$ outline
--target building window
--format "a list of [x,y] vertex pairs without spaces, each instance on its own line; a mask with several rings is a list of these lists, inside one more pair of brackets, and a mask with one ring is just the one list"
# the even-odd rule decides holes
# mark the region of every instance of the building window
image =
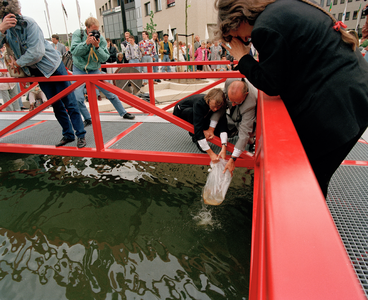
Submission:
[[145,10],[146,16],[150,15],[151,11],[150,2],[146,2],[148,3],[145,3]]
[[353,14],[353,20],[356,20],[358,15],[358,11],[354,11]]
[[349,3],[353,1],[352,0],[348,0]]
[[157,12],[162,10],[162,5],[161,0],[155,0],[155,6],[156,12]]
[[342,21],[342,17],[343,13],[339,13],[338,16],[338,21]]
[[345,0],[341,0],[340,3],[340,4],[344,4],[345,2]]
[[337,5],[338,1],[339,0],[334,0],[333,3],[333,5]]
[[326,2],[326,6],[328,6],[329,7],[331,3],[331,0],[327,0]]
[[320,6],[323,7],[324,5],[324,0],[321,0],[320,2]]
[[350,17],[350,12],[346,12],[345,21],[348,21]]
[[167,0],[167,7],[171,7],[175,6],[175,0]]
[[102,12],[101,8],[99,9],[100,17],[102,14]]

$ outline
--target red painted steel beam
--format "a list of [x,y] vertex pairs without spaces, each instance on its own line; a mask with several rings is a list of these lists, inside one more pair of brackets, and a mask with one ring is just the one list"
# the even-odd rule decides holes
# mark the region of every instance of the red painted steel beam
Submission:
[[368,161],[352,160],[344,160],[341,165],[347,166],[351,165],[349,166],[368,166]]
[[44,121],[40,121],[31,125],[25,127],[18,130],[15,130],[11,132],[4,135],[4,137],[9,136],[16,133],[23,131],[30,128],[35,127],[40,124],[47,122],[46,120],[42,120]]
[[69,94],[69,93],[73,92],[74,89],[84,83],[85,82],[79,81],[77,81],[70,86],[47,101],[32,111],[29,112],[18,120],[13,123],[2,130],[0,132],[0,137],[7,133],[32,117],[48,107],[50,105]]
[[18,94],[2,105],[0,107],[0,112],[2,111],[11,104],[19,98],[21,97],[38,84],[39,83],[35,82],[32,84],[27,88],[23,90]]
[[[93,81],[93,83],[113,93],[118,96],[120,100],[136,108],[145,110],[166,120],[190,132],[194,133],[194,129],[193,125],[169,113],[164,110],[159,108],[154,105],[143,100],[111,84],[99,81]],[[216,137],[211,140],[211,144],[212,143],[220,147],[222,146],[220,138]],[[245,151],[239,156],[243,159],[253,158],[253,156]],[[230,143],[228,145],[228,151],[234,151],[234,145]]]
[[[87,147],[79,149],[76,147],[67,147],[69,146],[59,147],[42,145],[16,144],[2,143],[0,147],[0,152],[22,153],[52,155],[83,157],[88,157],[108,159],[128,160],[147,161],[171,163],[189,164],[206,165],[210,165],[210,160],[207,154],[173,152],[144,151],[138,150],[107,149],[99,151],[95,148],[91,148]],[[237,166],[240,167],[253,168],[254,162],[252,158],[237,159]]]
[[[280,98],[263,95],[258,106],[261,116],[261,123],[257,119],[257,129],[262,131],[260,135],[262,146],[257,153],[255,173],[255,181],[260,181],[257,185],[258,190],[255,194],[253,224],[251,273],[250,290],[250,299],[324,299],[366,299],[334,223],[326,203],[291,120],[283,103]],[[280,146],[280,141],[287,145],[287,150]]]

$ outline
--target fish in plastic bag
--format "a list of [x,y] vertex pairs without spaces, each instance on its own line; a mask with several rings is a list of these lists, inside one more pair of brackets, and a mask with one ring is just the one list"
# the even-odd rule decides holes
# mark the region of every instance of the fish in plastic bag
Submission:
[[220,162],[216,163],[211,162],[210,166],[211,166],[212,170],[209,174],[205,185],[203,189],[202,196],[205,204],[212,205],[220,205],[225,198],[227,191],[232,179],[232,177],[228,169],[223,175],[223,171],[228,161],[220,158]]

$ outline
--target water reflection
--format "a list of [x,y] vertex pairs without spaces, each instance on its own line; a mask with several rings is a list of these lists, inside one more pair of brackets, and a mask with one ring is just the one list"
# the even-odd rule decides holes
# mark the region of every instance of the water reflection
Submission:
[[226,199],[220,207],[204,207],[201,200],[201,190],[206,180],[208,167],[67,157],[5,154],[0,159],[0,283],[1,299],[246,299],[248,291],[251,212],[252,175],[243,169],[237,170]]

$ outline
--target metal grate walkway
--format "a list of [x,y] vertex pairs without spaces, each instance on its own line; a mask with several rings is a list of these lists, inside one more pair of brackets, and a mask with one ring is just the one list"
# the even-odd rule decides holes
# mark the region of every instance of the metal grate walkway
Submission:
[[[100,115],[103,142],[107,143],[120,135],[120,138],[113,142],[109,149],[136,150],[158,152],[168,152],[201,154],[201,153],[191,139],[187,131],[159,117],[145,114],[136,115],[135,120],[128,120],[124,119],[115,113],[106,113]],[[62,137],[60,124],[56,121],[53,113],[42,113],[25,122],[4,136],[0,138],[0,147],[2,143],[26,145],[42,145],[51,146],[56,144]],[[0,121],[0,130],[5,128],[25,114],[23,113],[8,113],[2,115]],[[96,147],[93,131],[93,125],[86,128],[86,147]],[[209,142],[209,144],[213,151],[218,153],[221,148]],[[66,145],[69,147],[76,147],[76,141]],[[237,137],[228,140],[231,143],[236,143]],[[122,134],[127,130],[130,129],[133,125],[134,129],[126,134]]]
[[[368,296],[368,166],[354,166],[342,165],[335,173],[330,183],[328,192],[327,203],[334,221],[356,273],[360,281],[367,298]],[[368,144],[358,142],[346,158],[346,160],[353,160],[368,161]]]

